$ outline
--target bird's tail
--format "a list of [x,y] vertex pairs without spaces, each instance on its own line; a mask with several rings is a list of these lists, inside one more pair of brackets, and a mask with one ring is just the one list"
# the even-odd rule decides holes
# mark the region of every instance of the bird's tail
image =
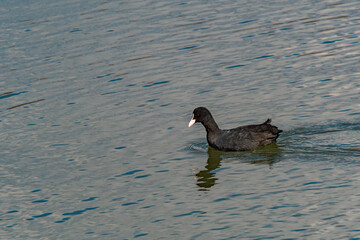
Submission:
[[272,120],[269,118],[262,124],[270,124]]
[[271,125],[271,121],[272,121],[270,118],[266,120],[263,124],[265,125],[269,125],[272,127],[270,128],[272,133],[276,135],[277,138],[279,135],[279,133],[283,132],[283,131],[279,129],[275,126]]

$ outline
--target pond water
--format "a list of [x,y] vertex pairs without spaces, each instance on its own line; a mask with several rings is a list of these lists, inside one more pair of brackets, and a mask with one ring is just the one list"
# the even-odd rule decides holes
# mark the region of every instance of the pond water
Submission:
[[[355,0],[293,1],[105,1],[92,0],[31,2],[16,0],[2,3],[0,7],[0,65],[1,69],[0,90],[0,178],[0,239],[360,239],[360,77],[359,16],[360,2]],[[207,148],[204,128],[200,124],[187,128],[193,109],[199,106],[208,107],[222,129],[253,123],[260,123],[269,118],[283,131],[276,144],[249,152],[227,153]]]

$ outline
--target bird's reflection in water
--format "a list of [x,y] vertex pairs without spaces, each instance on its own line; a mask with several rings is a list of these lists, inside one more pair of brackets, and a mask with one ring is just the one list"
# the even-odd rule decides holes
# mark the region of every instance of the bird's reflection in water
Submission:
[[211,187],[215,185],[218,179],[216,176],[216,171],[221,165],[221,161],[224,159],[231,159],[231,161],[238,161],[242,163],[246,163],[264,165],[269,165],[269,168],[272,169],[273,164],[280,161],[281,150],[279,146],[275,144],[257,149],[253,151],[243,152],[224,152],[216,150],[210,147],[208,149],[208,156],[207,163],[204,170],[196,171],[194,172],[196,177],[197,182],[197,186],[200,187],[199,191],[205,191],[210,190]]

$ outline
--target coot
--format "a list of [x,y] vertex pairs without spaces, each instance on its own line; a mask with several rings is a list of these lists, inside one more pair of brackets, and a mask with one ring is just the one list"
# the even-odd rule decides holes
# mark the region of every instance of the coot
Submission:
[[276,142],[276,140],[282,130],[280,130],[275,126],[271,125],[271,119],[266,120],[264,123],[257,125],[252,125],[242,126],[235,128],[227,130],[221,130],[218,126],[211,114],[209,110],[204,107],[199,107],[194,109],[192,118],[188,126],[190,127],[197,122],[202,123],[206,130],[207,134],[207,141],[210,146],[216,149],[223,151],[239,151],[252,150],[262,146],[268,145]]

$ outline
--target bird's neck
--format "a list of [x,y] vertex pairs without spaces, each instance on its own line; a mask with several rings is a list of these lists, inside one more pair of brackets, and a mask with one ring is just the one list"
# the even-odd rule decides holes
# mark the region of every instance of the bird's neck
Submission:
[[203,124],[206,129],[208,135],[211,135],[220,133],[221,130],[219,128],[217,124],[211,115],[208,120],[209,121],[204,122]]

